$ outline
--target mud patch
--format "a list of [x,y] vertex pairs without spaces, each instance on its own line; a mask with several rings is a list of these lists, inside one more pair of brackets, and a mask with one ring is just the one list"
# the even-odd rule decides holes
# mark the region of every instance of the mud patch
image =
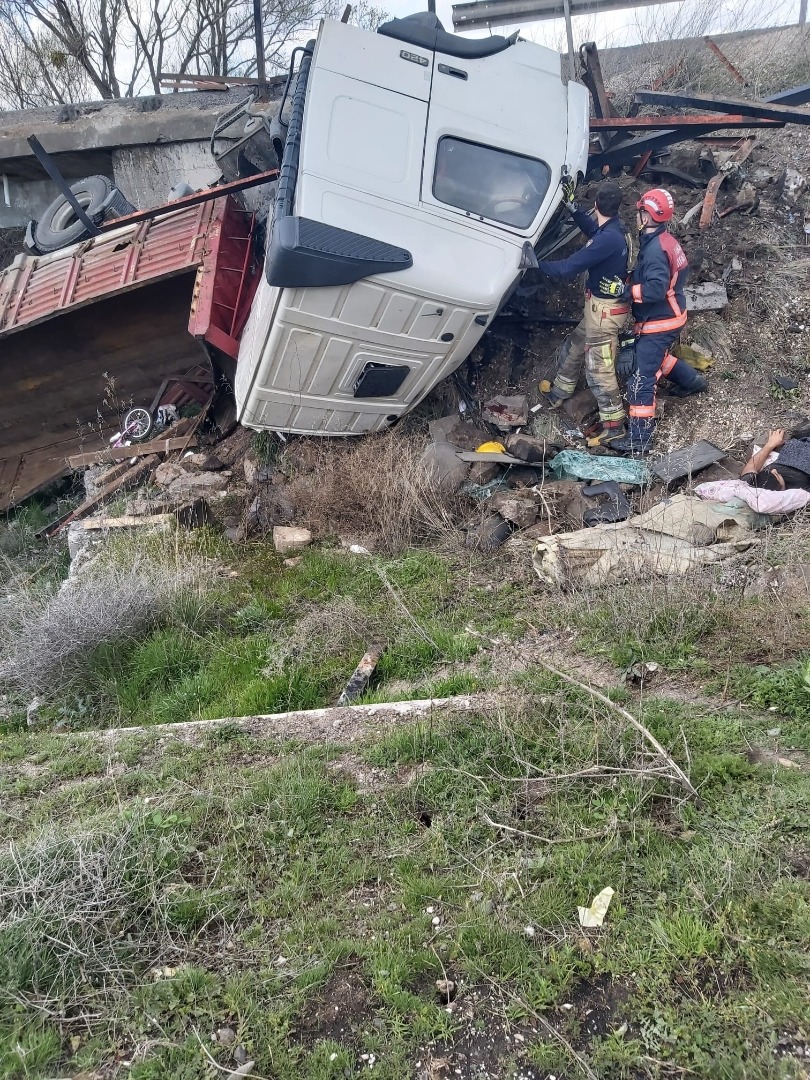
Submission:
[[370,993],[357,966],[344,966],[334,971],[321,991],[304,1007],[298,1029],[298,1035],[302,1043],[309,1046],[323,1040],[345,1043],[352,1036],[354,1028],[369,1014]]
[[513,1024],[508,1021],[503,1005],[496,995],[486,989],[466,989],[462,986],[456,999],[446,1007],[458,1026],[451,1040],[424,1047],[417,1056],[415,1063],[416,1080],[448,1080],[458,1078],[465,1080],[499,1080],[506,1076],[519,1080],[541,1080],[547,1073],[524,1062],[527,1048],[549,1036],[530,1023]]
[[632,987],[620,981],[614,981],[607,973],[591,980],[580,982],[569,996],[569,1000],[573,1008],[572,1015],[579,1021],[584,1043],[595,1037],[607,1036],[623,1023],[626,1004],[632,993]]

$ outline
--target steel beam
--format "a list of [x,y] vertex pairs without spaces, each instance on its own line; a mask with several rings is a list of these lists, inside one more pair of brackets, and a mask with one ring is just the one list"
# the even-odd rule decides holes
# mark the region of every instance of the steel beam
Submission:
[[640,90],[635,93],[635,100],[652,105],[707,109],[725,113],[737,113],[761,119],[767,119],[802,125],[810,125],[810,114],[788,105],[764,101],[754,101],[710,95],[704,95],[680,91],[662,91]]
[[[468,30],[565,17],[564,0],[479,0],[477,2],[454,4],[452,8],[453,26],[455,30]],[[627,9],[629,0],[569,0],[571,16],[597,14],[608,11]],[[633,7],[651,6],[663,0],[633,0]]]
[[90,218],[78,201],[54,160],[46,151],[38,139],[32,135],[27,140],[28,144],[43,167],[60,192],[72,208],[77,218],[91,236],[99,235],[101,230]]
[[278,176],[278,170],[274,169],[215,187],[209,188],[153,208],[138,211],[100,224],[96,229],[96,233],[107,233],[125,226],[148,220],[217,199],[274,181]]
[[771,103],[775,103],[796,106],[806,104],[810,101],[810,84],[791,88],[768,97],[765,100]]
[[751,128],[770,127],[781,128],[785,124],[772,120],[760,120],[739,114],[702,114],[704,115],[668,116],[648,116],[591,118],[590,123],[591,130],[611,130],[628,129],[649,130],[688,129],[696,126],[703,127],[710,125],[720,128]]

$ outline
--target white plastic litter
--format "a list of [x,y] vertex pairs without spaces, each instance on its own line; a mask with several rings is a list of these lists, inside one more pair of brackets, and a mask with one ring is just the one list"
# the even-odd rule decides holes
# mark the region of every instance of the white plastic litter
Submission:
[[578,907],[579,924],[584,927],[598,927],[602,926],[612,898],[614,894],[614,888],[606,887],[597,894],[589,907]]

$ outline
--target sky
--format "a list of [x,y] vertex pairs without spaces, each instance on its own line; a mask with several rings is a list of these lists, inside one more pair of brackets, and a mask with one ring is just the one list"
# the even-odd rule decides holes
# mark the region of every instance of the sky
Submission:
[[[679,2],[573,18],[573,33],[575,48],[584,41],[595,40],[600,48],[633,44],[646,40],[656,40],[788,24],[798,22],[799,0],[685,0]],[[524,37],[556,49],[565,48],[565,27],[562,19],[530,23],[526,21],[514,25],[494,28],[492,33],[507,35],[518,28]],[[379,4],[391,14],[399,17],[427,8],[417,0],[379,0]],[[452,30],[452,0],[436,0],[436,11],[446,30]],[[465,36],[478,37],[488,35],[488,30],[465,32]]]

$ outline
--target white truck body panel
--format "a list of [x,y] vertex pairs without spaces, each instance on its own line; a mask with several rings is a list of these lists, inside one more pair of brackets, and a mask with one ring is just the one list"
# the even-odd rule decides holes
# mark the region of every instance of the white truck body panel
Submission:
[[[587,154],[587,92],[576,83],[562,84],[559,54],[528,42],[518,42],[496,54],[474,59],[437,52],[328,20],[321,25],[307,84],[294,204],[296,216],[405,249],[413,255],[411,267],[371,275],[344,285],[279,287],[262,278],[241,343],[236,378],[237,417],[245,426],[306,434],[347,435],[384,429],[415,405],[467,357],[523,273],[524,244],[535,244],[559,204],[561,170],[584,171]],[[364,373],[393,369],[399,382],[394,391],[374,396],[357,396]],[[490,178],[479,193],[466,190],[479,171],[468,164],[479,162]]]

